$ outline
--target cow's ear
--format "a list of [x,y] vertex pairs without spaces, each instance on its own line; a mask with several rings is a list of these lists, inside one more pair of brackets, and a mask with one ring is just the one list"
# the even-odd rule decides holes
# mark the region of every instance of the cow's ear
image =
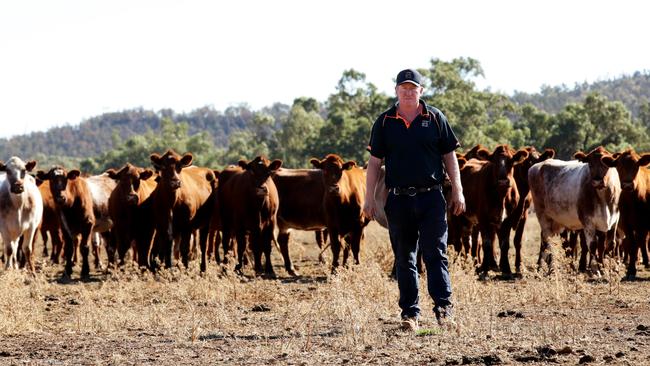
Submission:
[[356,166],[356,162],[352,161],[348,161],[342,165],[342,169],[345,170],[350,170],[354,167]]
[[282,161],[277,159],[275,160],[274,160],[270,163],[269,168],[271,171],[275,171],[279,169],[282,165]]
[[320,169],[321,168],[321,164],[320,160],[316,159],[317,158],[312,158],[311,160],[310,158],[310,162],[316,169]]
[[3,161],[0,161],[0,171],[6,171],[6,166]]
[[68,179],[73,180],[80,176],[81,172],[79,170],[75,169],[68,172],[67,177]]
[[543,161],[549,159],[553,159],[555,156],[555,150],[550,148],[546,148],[544,152],[540,157],[540,161]]
[[152,164],[156,170],[161,170],[162,165],[161,162],[162,159],[160,155],[156,153],[152,153],[150,156],[150,160]]
[[30,160],[32,161],[27,162],[25,166],[27,172],[28,171],[32,171],[35,166],[36,166],[37,162],[34,160]]
[[457,157],[457,158],[459,169],[461,169],[466,165],[467,161],[464,157],[460,156],[462,157]]
[[491,154],[490,153],[487,149],[481,148],[476,152],[477,157],[481,160],[489,160]]
[[238,166],[246,170],[249,168],[249,165],[247,161],[242,159],[238,161]]
[[141,173],[140,171],[139,178],[141,180],[147,180],[153,176],[155,172],[149,169],[144,169]]
[[513,163],[515,164],[523,162],[526,158],[527,159],[529,154],[528,153],[526,150],[520,150],[516,152],[512,158]]
[[35,182],[37,186],[37,187],[42,185],[44,182],[44,180],[42,180],[37,177],[35,177]]
[[647,154],[642,154],[640,158],[637,163],[638,166],[645,166],[649,164],[650,164],[650,153],[645,153]]
[[183,168],[191,165],[193,160],[193,156],[191,153],[187,153],[181,158],[180,163]]
[[615,157],[608,155],[606,155],[601,157],[601,161],[604,165],[609,167],[612,168],[616,167],[618,158],[613,158]]
[[580,151],[576,152],[573,157],[575,158],[574,159],[584,162],[585,157],[586,159],[586,154],[584,152]]
[[49,179],[49,173],[45,173],[44,171],[40,170],[38,171],[37,172],[36,177],[40,180],[44,181]]
[[117,171],[116,173],[114,169],[109,169],[105,171],[105,174],[107,174],[109,178],[113,179],[114,180],[119,180],[120,178],[119,174]]

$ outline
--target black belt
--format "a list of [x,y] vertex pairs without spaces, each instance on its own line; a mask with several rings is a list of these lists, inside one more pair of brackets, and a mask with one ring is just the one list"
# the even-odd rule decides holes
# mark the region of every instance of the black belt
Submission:
[[407,187],[403,188],[399,187],[390,188],[388,191],[396,195],[405,195],[414,196],[418,193],[422,193],[431,191],[436,190],[441,190],[442,188],[440,184],[438,184],[428,187]]

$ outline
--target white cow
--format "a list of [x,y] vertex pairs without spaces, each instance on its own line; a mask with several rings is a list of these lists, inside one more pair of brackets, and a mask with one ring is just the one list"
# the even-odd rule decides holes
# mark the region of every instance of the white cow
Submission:
[[591,255],[590,262],[593,270],[597,271],[595,258],[597,241],[596,232],[608,233],[608,242],[613,239],[619,217],[618,203],[621,189],[618,173],[615,168],[610,168],[601,163],[601,157],[611,155],[600,146],[588,154],[578,152],[574,156],[578,161],[564,161],[551,159],[533,165],[528,172],[528,178],[536,214],[541,227],[540,263],[544,256],[550,264],[553,256],[548,253],[550,237],[560,233],[563,229],[576,230],[582,229]]
[[36,231],[42,219],[43,211],[43,203],[41,195],[34,178],[26,173],[36,166],[36,161],[23,162],[20,158],[13,156],[5,163],[0,162],[0,170],[6,173],[0,175],[0,232],[5,246],[4,250],[6,259],[5,268],[18,268],[16,256],[20,237],[23,236],[23,252],[26,258],[29,269],[32,273],[35,271],[33,259],[33,239]]

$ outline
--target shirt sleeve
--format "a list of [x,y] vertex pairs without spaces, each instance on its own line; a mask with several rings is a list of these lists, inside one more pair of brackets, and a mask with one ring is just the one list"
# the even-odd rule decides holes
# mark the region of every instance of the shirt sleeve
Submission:
[[440,131],[439,150],[442,156],[446,154],[453,151],[461,146],[451,127],[448,122],[447,118],[442,112],[438,112],[437,115],[439,121]]
[[386,153],[385,142],[382,125],[385,117],[383,113],[374,123],[372,129],[369,143],[367,149],[371,155],[380,159],[384,158]]

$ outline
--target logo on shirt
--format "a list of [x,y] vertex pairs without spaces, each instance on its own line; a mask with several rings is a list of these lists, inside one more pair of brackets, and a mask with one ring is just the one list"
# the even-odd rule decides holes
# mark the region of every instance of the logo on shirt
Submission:
[[424,127],[429,127],[429,122],[431,122],[427,120],[423,120],[421,126]]

